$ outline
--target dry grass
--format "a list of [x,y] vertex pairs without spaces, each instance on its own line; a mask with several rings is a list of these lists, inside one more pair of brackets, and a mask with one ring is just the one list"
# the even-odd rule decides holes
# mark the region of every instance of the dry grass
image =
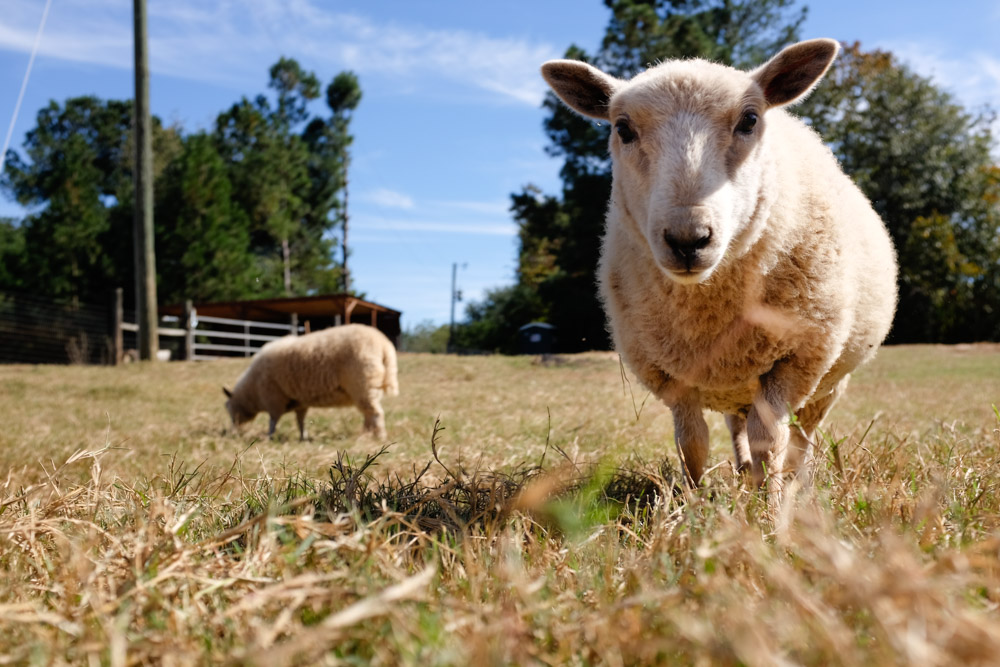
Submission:
[[729,447],[721,419],[712,419],[713,453],[706,488],[693,493],[675,489],[669,414],[623,375],[614,355],[586,353],[543,366],[528,358],[401,356],[401,397],[386,400],[389,449],[356,437],[362,418],[354,411],[317,411],[310,415],[313,442],[297,443],[291,415],[280,426],[277,442],[262,441],[264,418],[239,437],[226,433],[219,385],[233,382],[244,362],[145,365],[117,368],[0,366],[0,404],[5,405],[0,460],[7,471],[0,500],[0,662],[28,663],[485,664],[988,664],[1000,653],[1000,413],[1000,352],[994,346],[889,348],[858,375],[829,420],[813,488],[792,494],[776,516],[731,472]]

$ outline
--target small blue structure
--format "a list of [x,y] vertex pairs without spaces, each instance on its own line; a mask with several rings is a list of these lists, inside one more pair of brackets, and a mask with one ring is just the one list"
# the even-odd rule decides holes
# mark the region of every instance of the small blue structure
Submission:
[[551,354],[555,341],[556,326],[542,322],[531,322],[520,327],[518,331],[518,349],[521,354]]

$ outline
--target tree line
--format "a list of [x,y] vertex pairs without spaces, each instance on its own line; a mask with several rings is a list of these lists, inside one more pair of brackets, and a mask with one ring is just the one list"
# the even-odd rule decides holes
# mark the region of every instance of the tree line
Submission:
[[[269,69],[269,94],[243,98],[218,115],[213,129],[189,133],[153,118],[154,178],[154,227],[159,298],[162,302],[228,300],[339,291],[348,287],[342,264],[335,259],[337,234],[344,232],[350,121],[362,95],[356,75],[347,71],[337,74],[325,89],[326,113],[312,113],[312,102],[322,96],[319,79],[293,59],[282,58]],[[85,96],[51,103],[38,112],[35,127],[26,134],[23,155],[10,149],[0,187],[29,211],[22,220],[0,220],[0,290],[28,291],[71,303],[105,301],[112,287],[124,286],[130,296],[134,282],[133,243],[133,102]]]
[[[1000,171],[992,159],[991,113],[971,113],[929,80],[914,73],[889,52],[863,50],[858,43],[847,45],[819,87],[802,103],[790,109],[821,135],[887,224],[900,258],[899,305],[889,343],[1000,340]],[[596,295],[595,275],[611,182],[607,127],[573,114],[549,92],[543,104],[549,156],[563,160],[561,193],[548,194],[531,185],[512,195],[512,213],[519,226],[519,252],[515,284],[489,291],[483,300],[467,306],[467,320],[456,332],[456,347],[516,353],[516,328],[533,319],[556,325],[559,350],[568,351],[609,348],[604,315]],[[758,65],[786,45],[797,41],[808,10],[786,0],[604,0],[611,14],[599,51],[593,55],[575,45],[568,48],[564,57],[586,61],[624,79],[663,59],[698,57],[746,68]]]

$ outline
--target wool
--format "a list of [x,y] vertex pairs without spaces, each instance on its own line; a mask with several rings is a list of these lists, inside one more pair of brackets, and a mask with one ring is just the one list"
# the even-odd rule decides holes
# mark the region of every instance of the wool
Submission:
[[287,412],[295,411],[301,439],[306,439],[305,416],[310,407],[334,407],[355,405],[365,417],[364,430],[380,439],[386,439],[385,421],[381,401],[383,395],[398,395],[396,351],[388,338],[374,327],[357,324],[348,324],[298,336],[287,336],[264,345],[230,391],[224,388],[227,398],[226,406],[235,427],[251,420],[260,412],[266,412],[270,417],[268,437],[272,436],[279,418]]
[[566,104],[582,114],[611,123],[612,190],[598,271],[599,292],[615,347],[628,367],[672,410],[676,443],[690,483],[697,484],[705,470],[708,448],[705,408],[725,414],[739,469],[749,470],[756,484],[772,483],[780,495],[783,474],[799,471],[810,455],[814,433],[846,384],[851,371],[872,357],[890,329],[896,304],[896,256],[884,224],[814,131],[780,107],[806,95],[826,71],[840,47],[833,40],[812,40],[790,46],[755,71],[745,72],[702,60],[667,61],[624,82],[582,62],[559,60],[543,64],[543,76]]

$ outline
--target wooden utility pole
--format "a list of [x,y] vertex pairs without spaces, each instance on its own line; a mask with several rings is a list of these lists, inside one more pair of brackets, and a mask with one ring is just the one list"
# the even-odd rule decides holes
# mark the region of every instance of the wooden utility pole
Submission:
[[156,360],[158,350],[158,318],[153,223],[152,162],[152,124],[149,106],[149,69],[148,65],[146,0],[134,0],[134,72],[135,76],[134,125],[135,156],[134,165],[134,254],[136,281],[136,311],[139,355],[141,360]]
[[451,287],[450,320],[448,342],[446,346],[446,352],[454,352],[454,346],[453,342],[455,326],[455,309],[456,297],[457,261],[453,265]]

